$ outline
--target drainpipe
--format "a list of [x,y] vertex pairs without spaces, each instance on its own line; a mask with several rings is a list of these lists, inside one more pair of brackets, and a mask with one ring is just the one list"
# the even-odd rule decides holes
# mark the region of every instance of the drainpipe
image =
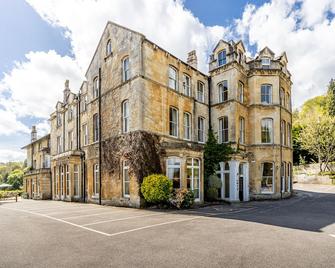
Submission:
[[102,137],[101,128],[101,68],[99,68],[99,91],[98,100],[99,104],[98,111],[98,118],[99,136],[99,205],[101,205],[101,197],[102,189],[101,184],[102,178],[101,173],[102,175],[101,160],[101,152],[102,146],[101,141]]
[[[283,138],[282,133],[283,129],[281,128],[282,120],[282,106],[281,100],[280,102],[279,108],[280,114],[279,112],[280,118],[280,190],[281,200],[283,197],[282,187],[283,188],[282,176],[281,171],[282,173],[282,145],[283,143],[282,136]],[[279,81],[279,99],[280,101],[281,99],[280,92],[281,86]]]
[[209,123],[209,127],[210,131],[212,129],[211,122],[211,78],[209,75],[208,80],[208,109]]

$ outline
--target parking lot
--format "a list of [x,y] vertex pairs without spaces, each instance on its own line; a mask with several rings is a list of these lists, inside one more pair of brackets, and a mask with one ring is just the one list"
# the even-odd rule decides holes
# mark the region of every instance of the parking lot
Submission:
[[308,187],[300,186],[298,193],[294,198],[278,201],[251,202],[231,205],[226,204],[187,210],[155,210],[102,206],[91,204],[27,200],[0,202],[0,238],[1,244],[0,267],[117,267],[201,267],[205,266],[216,267],[330,267],[335,261],[333,251],[335,247],[335,187],[312,186]]

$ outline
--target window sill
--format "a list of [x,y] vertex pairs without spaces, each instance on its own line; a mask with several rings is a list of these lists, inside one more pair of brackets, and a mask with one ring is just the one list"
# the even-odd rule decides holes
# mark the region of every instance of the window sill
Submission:
[[98,199],[99,198],[99,194],[95,195],[92,195],[91,198],[94,199]]

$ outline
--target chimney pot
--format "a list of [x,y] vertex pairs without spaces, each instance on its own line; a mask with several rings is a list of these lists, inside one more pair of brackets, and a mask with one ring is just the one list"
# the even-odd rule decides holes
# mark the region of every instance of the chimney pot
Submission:
[[196,51],[194,50],[190,51],[188,54],[187,63],[194,68],[197,69],[197,58]]
[[37,133],[36,126],[32,126],[31,137],[31,142],[33,142],[37,140]]

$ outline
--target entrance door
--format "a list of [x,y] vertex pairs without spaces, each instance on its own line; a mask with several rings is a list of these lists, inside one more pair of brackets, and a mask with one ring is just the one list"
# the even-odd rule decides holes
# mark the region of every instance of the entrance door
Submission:
[[245,179],[244,172],[243,164],[242,162],[239,166],[239,199],[240,201],[244,201],[244,177]]

